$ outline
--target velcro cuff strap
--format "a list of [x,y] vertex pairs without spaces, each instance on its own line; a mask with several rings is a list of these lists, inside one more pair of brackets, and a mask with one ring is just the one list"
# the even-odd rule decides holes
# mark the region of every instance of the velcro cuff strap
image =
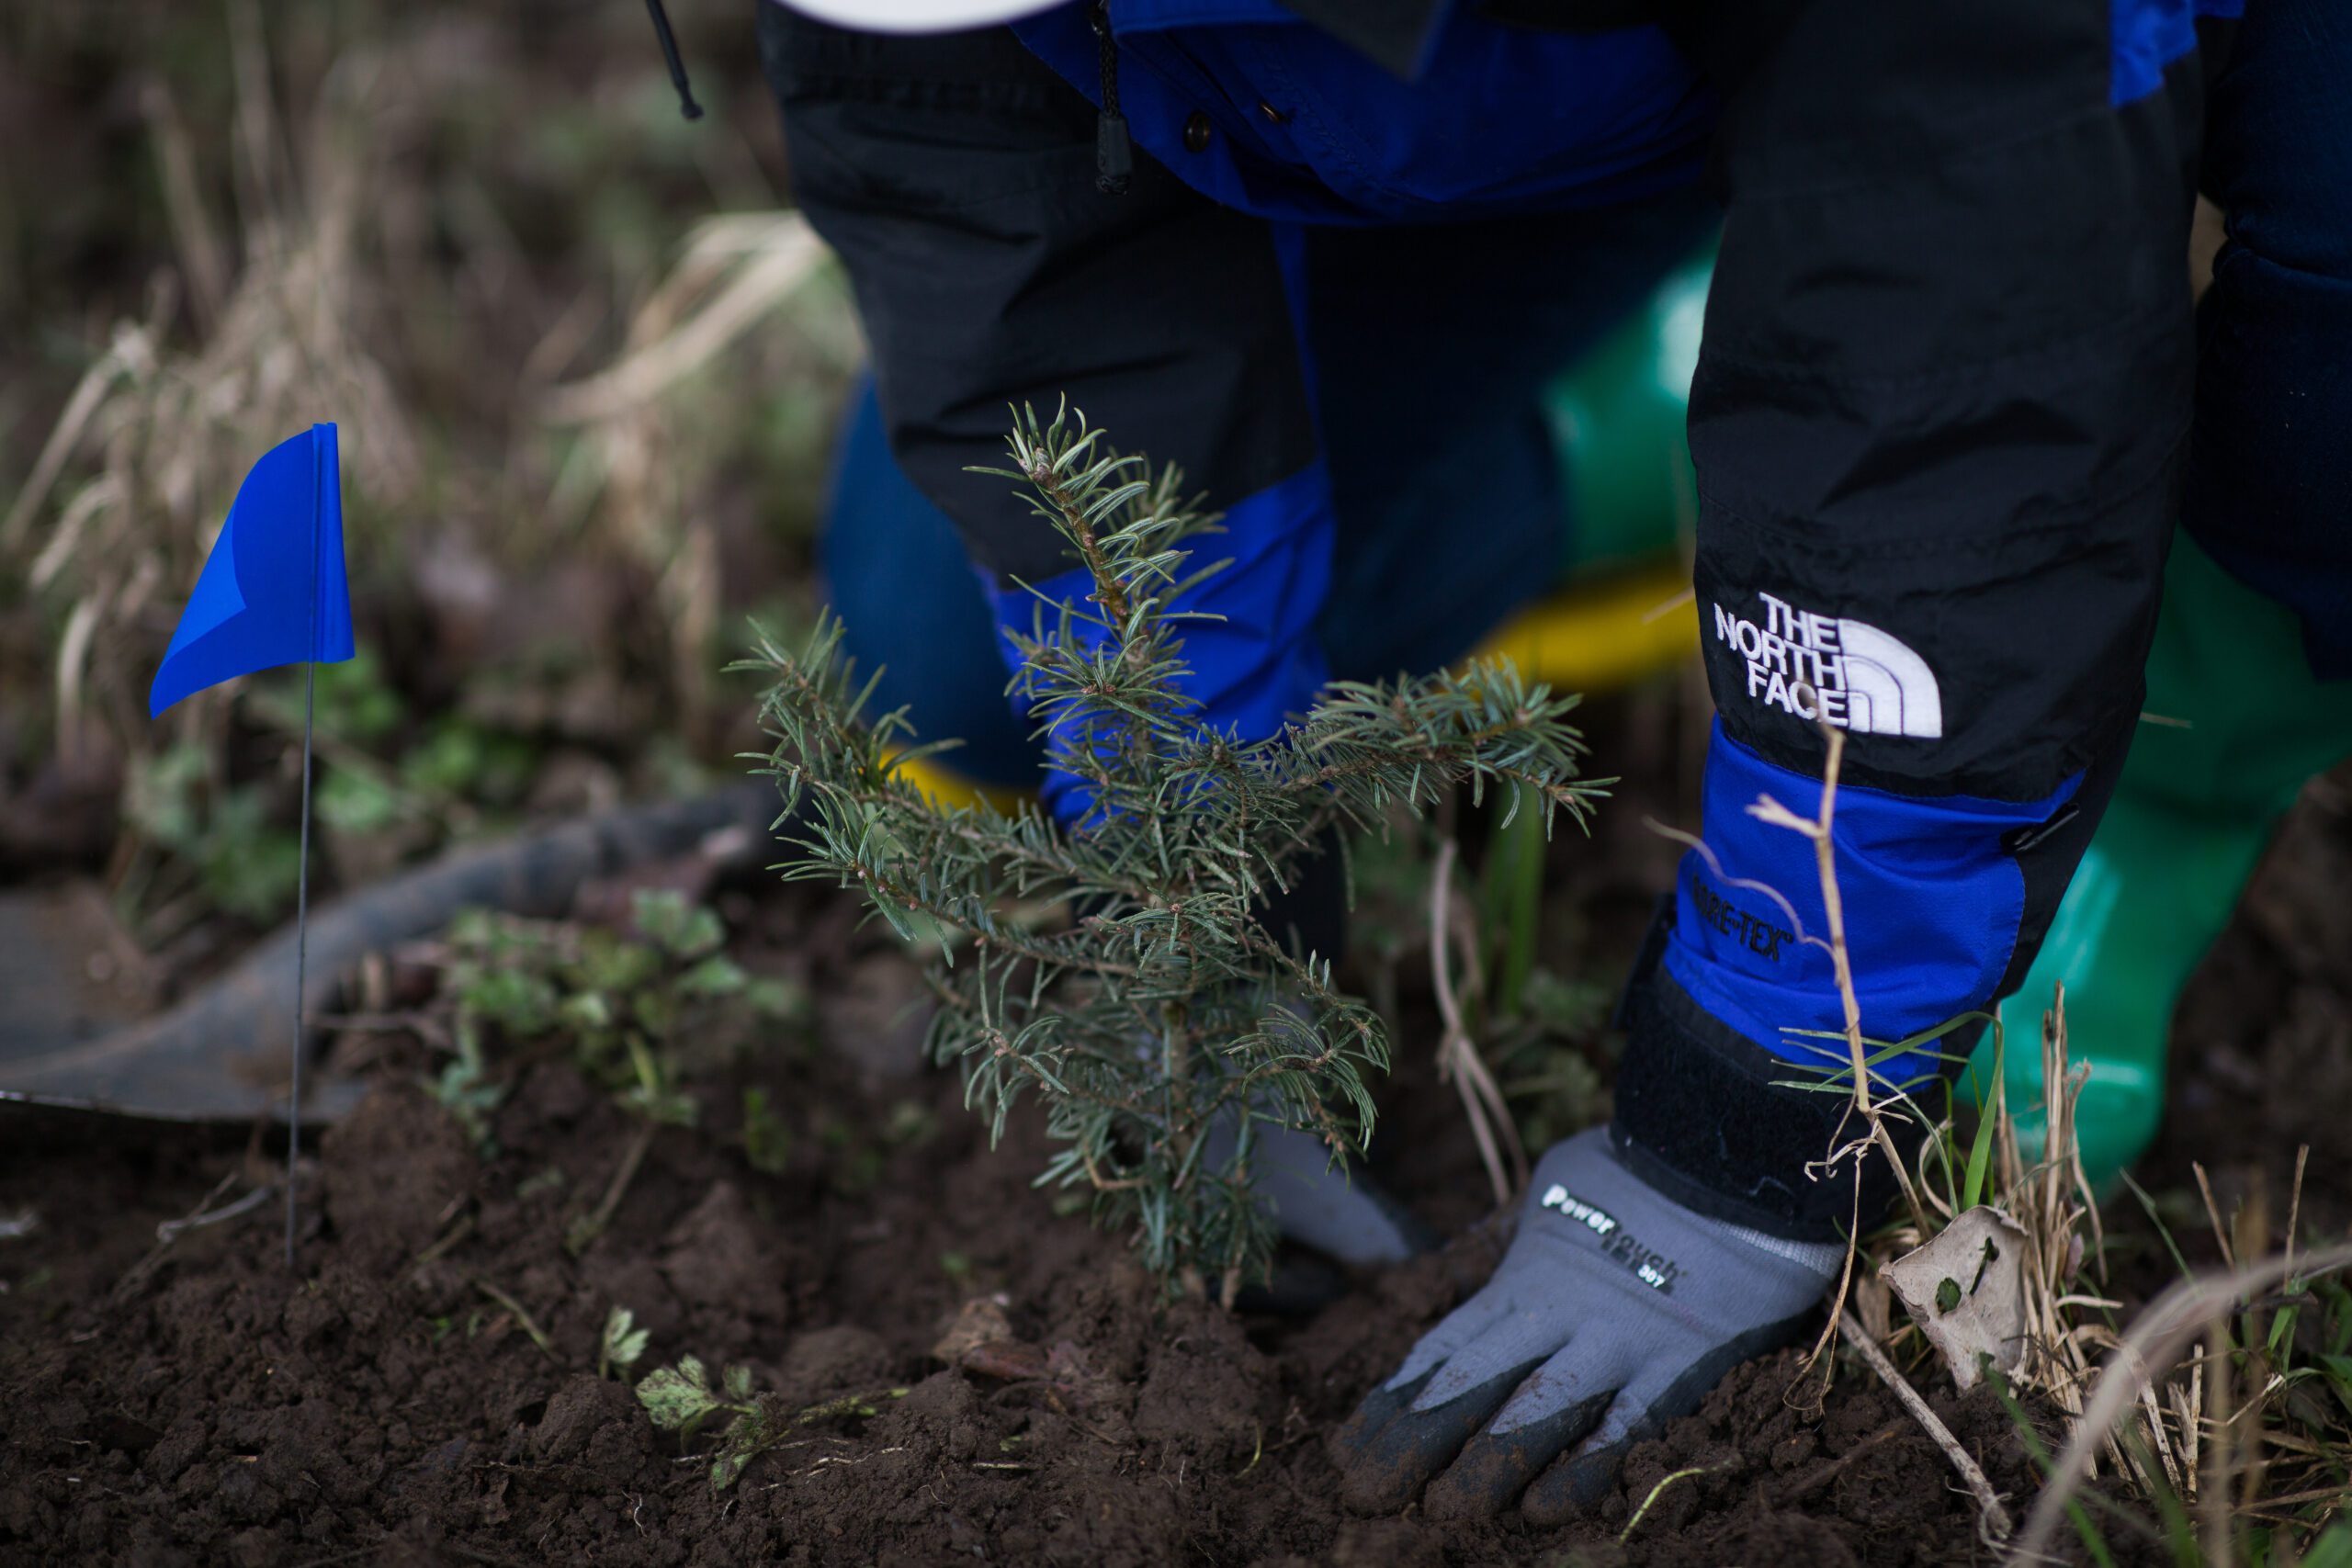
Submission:
[[[1653,961],[1635,973],[1620,1010],[1629,1042],[1617,1080],[1611,1137],[1628,1164],[1648,1183],[1692,1211],[1791,1241],[1822,1241],[1876,1225],[1900,1190],[1883,1150],[1843,1159],[1833,1172],[1823,1165],[1834,1148],[1860,1135],[1848,1094],[1782,1086],[1798,1071],[1703,1011],[1664,967]],[[1926,1133],[1910,1116],[1890,1117],[1886,1124],[1907,1165],[1914,1162]],[[1941,1117],[1949,1084],[1939,1078],[1911,1097],[1926,1115]]]

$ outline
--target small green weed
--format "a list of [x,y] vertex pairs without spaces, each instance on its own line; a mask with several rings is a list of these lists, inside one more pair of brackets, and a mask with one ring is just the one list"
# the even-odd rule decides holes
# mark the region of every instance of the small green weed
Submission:
[[1590,981],[1566,979],[1539,966],[1527,973],[1520,986],[1515,1017],[1498,1028],[1492,1052],[1505,1098],[1527,1147],[1543,1149],[1577,1131],[1608,1120],[1611,1102],[1594,1054],[1605,1030],[1611,998],[1608,987]]
[[910,1390],[898,1386],[865,1394],[852,1394],[788,1413],[778,1411],[754,1393],[751,1370],[741,1366],[729,1366],[714,1389],[704,1363],[688,1355],[671,1367],[656,1368],[639,1382],[635,1391],[659,1429],[677,1432],[683,1444],[714,1418],[724,1416],[709,1476],[715,1491],[729,1488],[754,1457],[784,1441],[791,1431],[821,1420],[866,1418],[877,1414],[882,1401],[903,1397]]
[[792,1145],[791,1129],[772,1105],[766,1089],[753,1085],[741,1090],[742,1123],[741,1136],[744,1158],[756,1169],[772,1176],[780,1176],[787,1169]]
[[[387,678],[373,649],[361,643],[349,660],[316,667],[316,721],[319,728],[349,742],[374,745],[389,739],[407,721],[407,705]],[[281,678],[267,692],[289,709],[289,716],[300,717],[294,704],[298,682]]]
[[[141,853],[122,879],[124,917],[140,928],[161,917],[164,936],[216,910],[256,926],[273,923],[291,912],[299,870],[299,822],[291,775],[250,743],[258,736],[288,762],[303,728],[300,680],[288,676],[261,681],[237,699],[230,739],[184,739],[152,754],[133,754],[126,769],[121,810]],[[460,716],[423,723],[364,644],[354,660],[317,669],[316,725],[319,755],[314,807],[318,826],[347,842],[368,841],[395,862],[479,829],[487,814],[516,805],[533,784],[539,755],[533,744]]]
[[524,798],[538,765],[536,748],[512,736],[494,732],[461,716],[439,720],[400,759],[399,775],[402,784],[424,795],[469,800],[498,807],[511,806]]
[[643,1356],[648,1345],[649,1331],[636,1326],[633,1313],[628,1309],[616,1304],[610,1310],[601,1332],[597,1370],[597,1377],[616,1376],[626,1381],[628,1372]]
[[492,1035],[511,1042],[568,1036],[573,1058],[586,1076],[649,1122],[690,1126],[697,1118],[696,1103],[680,1086],[681,1059],[712,1059],[750,1043],[763,1024],[800,1020],[805,1010],[799,992],[782,981],[752,976],[722,952],[726,931],[716,913],[667,890],[643,890],[633,900],[638,935],[476,910],[462,914],[448,931],[446,991],[456,998],[458,1057],[443,1074],[442,1097],[456,1109],[480,1089],[481,1047]]
[[464,1129],[484,1159],[493,1157],[498,1151],[490,1120],[507,1097],[510,1085],[492,1076],[481,1043],[481,1026],[461,1013],[454,1034],[455,1049],[451,1057],[427,1083],[427,1089]]
[[199,745],[182,742],[152,758],[134,761],[127,776],[123,808],[130,824],[164,860],[131,902],[153,909],[172,901],[177,889],[192,890],[203,903],[250,922],[266,925],[292,908],[299,873],[299,841],[292,827],[273,821],[270,791],[262,784],[228,784],[214,777],[211,756]]
[[1495,1011],[1502,1016],[1518,1013],[1532,973],[1541,916],[1544,865],[1549,845],[1547,824],[1533,813],[1506,812],[1495,816],[1478,889],[1480,918],[1487,951],[1483,954]]
[[519,1182],[514,1192],[518,1201],[528,1202],[541,1195],[560,1192],[569,1184],[566,1173],[558,1166],[548,1165]]

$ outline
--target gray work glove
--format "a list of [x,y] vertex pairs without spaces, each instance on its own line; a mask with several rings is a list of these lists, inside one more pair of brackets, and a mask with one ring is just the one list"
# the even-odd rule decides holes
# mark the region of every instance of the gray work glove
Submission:
[[1522,1512],[1535,1524],[1556,1524],[1599,1498],[1612,1482],[1624,1450],[1698,1404],[1733,1365],[1793,1338],[1841,1265],[1841,1245],[1786,1241],[1702,1216],[1662,1196],[1626,1168],[1601,1128],[1555,1145],[1537,1165],[1513,1243],[1488,1284],[1430,1331],[1333,1439],[1344,1473],[1343,1502],[1360,1513],[1396,1512],[1427,1483],[1426,1513],[1436,1518],[1495,1515],[1522,1495]]
[[[1388,1195],[1357,1160],[1332,1161],[1329,1148],[1315,1134],[1260,1119],[1252,1132],[1255,1195],[1283,1235],[1349,1266],[1366,1267],[1397,1263],[1429,1247],[1436,1239],[1424,1224]],[[1222,1166],[1235,1152],[1237,1116],[1223,1116],[1210,1122],[1204,1157],[1213,1168]]]

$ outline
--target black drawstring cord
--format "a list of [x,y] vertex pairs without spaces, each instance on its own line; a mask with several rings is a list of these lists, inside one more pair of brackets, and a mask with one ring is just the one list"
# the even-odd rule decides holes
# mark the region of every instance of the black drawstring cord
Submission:
[[1090,22],[1098,39],[1101,108],[1098,117],[1097,187],[1106,195],[1122,195],[1127,190],[1133,167],[1133,153],[1125,119],[1120,110],[1116,48],[1107,16],[1107,0],[1096,0],[1090,13]]
[[677,47],[662,0],[647,0],[648,10],[674,88],[679,97],[682,116],[689,121],[701,118],[705,110],[693,97],[685,69]]

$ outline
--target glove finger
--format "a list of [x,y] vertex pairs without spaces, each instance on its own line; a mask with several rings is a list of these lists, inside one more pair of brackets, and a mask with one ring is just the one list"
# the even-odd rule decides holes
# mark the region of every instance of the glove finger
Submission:
[[[1569,1337],[1557,1313],[1522,1309],[1513,1304],[1493,1314],[1478,1333],[1443,1361],[1414,1401],[1412,1409],[1419,1413],[1447,1405],[1474,1387],[1482,1387],[1504,1371],[1515,1370],[1521,1378],[1559,1352]],[[1503,1402],[1499,1397],[1488,1408],[1489,1414]]]
[[1381,1391],[1412,1400],[1372,1435],[1359,1439],[1342,1472],[1342,1505],[1362,1515],[1398,1512],[1433,1474],[1453,1461],[1471,1434],[1498,1409],[1537,1362],[1533,1359],[1504,1369],[1443,1403],[1422,1408],[1428,1385],[1409,1385],[1402,1391]]
[[1327,1450],[1335,1465],[1345,1469],[1366,1440],[1374,1437],[1413,1403],[1431,1374],[1444,1362],[1490,1327],[1506,1308],[1499,1297],[1482,1292],[1453,1311],[1417,1342],[1395,1373],[1367,1395],[1351,1416],[1330,1437]]
[[1375,1436],[1409,1405],[1421,1385],[1417,1382],[1400,1386],[1380,1385],[1368,1393],[1352,1415],[1328,1439],[1326,1451],[1334,1465],[1343,1470],[1351,1463],[1367,1440]]
[[1435,1234],[1387,1193],[1361,1166],[1353,1162],[1308,1168],[1301,1163],[1269,1164],[1261,1179],[1261,1191],[1283,1235],[1353,1267],[1373,1267],[1400,1262],[1430,1248]]
[[1470,1437],[1453,1463],[1428,1487],[1423,1507],[1431,1518],[1454,1519],[1492,1517],[1510,1506],[1535,1475],[1572,1444],[1586,1437],[1609,1409],[1622,1378],[1612,1359],[1597,1356],[1580,1340],[1553,1357],[1522,1382],[1488,1427]]
[[1630,1387],[1617,1395],[1595,1427],[1567,1454],[1528,1486],[1521,1503],[1522,1515],[1532,1524],[1547,1528],[1562,1524],[1586,1511],[1608,1495],[1615,1483],[1626,1452],[1636,1443],[1657,1434],[1669,1416],[1659,1412],[1653,1392]]
[[[1351,1266],[1370,1267],[1401,1261],[1434,1246],[1436,1234],[1380,1187],[1359,1160],[1332,1158],[1329,1149],[1315,1134],[1261,1119],[1254,1128],[1256,1197],[1284,1236]],[[1234,1117],[1227,1115],[1212,1121],[1204,1159],[1219,1166],[1231,1157],[1238,1140]]]
[[1491,1288],[1480,1292],[1449,1314],[1418,1341],[1393,1375],[1381,1387],[1390,1392],[1420,1382],[1512,1313],[1512,1303]]
[[1630,1381],[1598,1427],[1529,1487],[1521,1502],[1521,1512],[1532,1523],[1547,1527],[1566,1522],[1598,1503],[1613,1487],[1626,1450],[1662,1431],[1667,1422],[1692,1412],[1734,1367],[1792,1339],[1811,1317],[1801,1314],[1746,1333],[1679,1367],[1668,1359]]

